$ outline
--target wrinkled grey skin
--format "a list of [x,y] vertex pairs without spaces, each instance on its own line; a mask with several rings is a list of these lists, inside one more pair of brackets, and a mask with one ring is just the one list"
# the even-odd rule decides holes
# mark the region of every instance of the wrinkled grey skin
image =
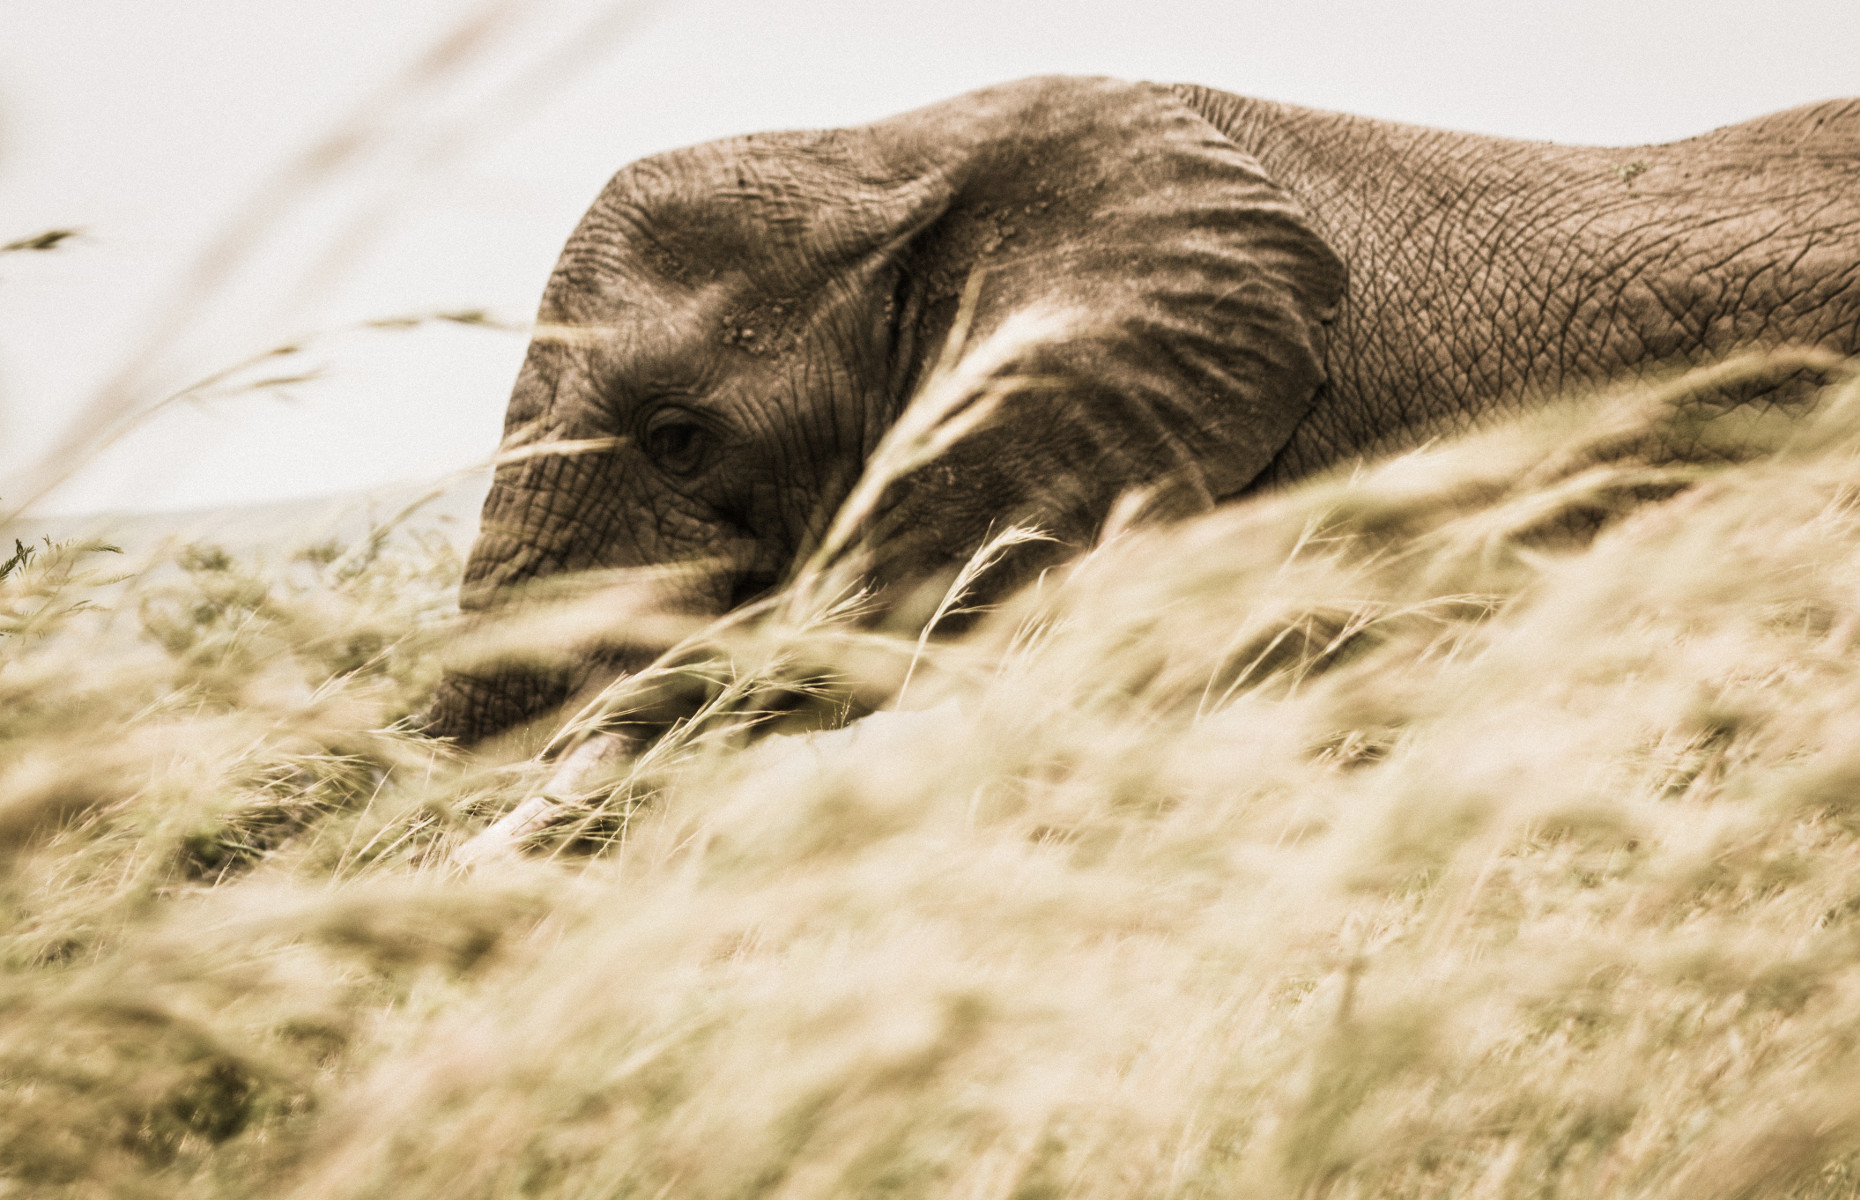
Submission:
[[[1860,352],[1860,100],[1816,104],[1663,146],[1600,150],[1450,133],[1257,101],[1194,87],[1044,77],[992,88],[860,128],[735,138],[649,158],[619,171],[572,235],[543,297],[540,321],[585,333],[534,342],[515,387],[506,428],[565,438],[620,437],[608,453],[533,459],[499,469],[465,576],[463,606],[484,609],[525,581],[560,572],[704,560],[664,601],[687,612],[720,613],[770,586],[809,547],[941,347],[971,271],[983,271],[971,344],[1023,311],[1054,311],[1071,322],[1065,339],[1025,351],[1002,371],[1065,378],[1061,390],[1016,398],[1001,418],[887,495],[887,527],[902,534],[878,575],[892,596],[962,558],[1005,521],[1034,520],[1074,547],[1086,544],[1120,493],[1164,484],[1181,509],[1208,505],[1436,430],[1611,378],[1783,342]],[[575,679],[510,673],[448,677],[434,710],[433,731],[471,742],[560,704]]]

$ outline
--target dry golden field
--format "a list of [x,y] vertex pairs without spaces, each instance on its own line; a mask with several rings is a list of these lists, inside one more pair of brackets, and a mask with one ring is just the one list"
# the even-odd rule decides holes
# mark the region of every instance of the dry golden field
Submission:
[[[565,808],[527,853],[457,868],[454,848],[537,787],[547,767],[458,754],[407,731],[448,655],[543,653],[589,606],[470,643],[452,628],[456,553],[417,526],[262,559],[194,544],[147,560],[73,545],[19,548],[0,583],[0,1195],[11,1197],[781,1198],[872,1197],[1837,1197],[1860,1189],[1860,385],[1833,385],[1812,415],[1714,413],[1688,380],[1568,405],[1166,527],[1133,525],[950,641],[848,625],[820,603],[783,605],[708,640],[709,707]],[[810,698],[774,733],[756,727],[769,697]],[[1641,452],[1681,442],[1702,451],[1675,465]]]

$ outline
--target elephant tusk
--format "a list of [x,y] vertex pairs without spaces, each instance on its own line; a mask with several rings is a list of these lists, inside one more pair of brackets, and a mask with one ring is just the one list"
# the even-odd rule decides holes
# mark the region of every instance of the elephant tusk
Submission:
[[458,847],[451,856],[453,865],[468,870],[488,862],[515,858],[523,841],[575,806],[571,798],[586,790],[586,782],[600,770],[633,750],[633,740],[620,733],[601,733],[590,736],[561,758],[541,789]]

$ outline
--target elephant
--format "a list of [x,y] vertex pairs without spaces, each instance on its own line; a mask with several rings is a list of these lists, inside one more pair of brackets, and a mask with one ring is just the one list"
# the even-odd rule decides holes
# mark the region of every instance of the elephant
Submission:
[[[884,494],[883,512],[897,548],[871,568],[879,596],[897,598],[958,562],[1009,521],[1038,525],[1048,562],[1088,546],[1122,496],[1145,489],[1168,497],[1167,512],[1191,512],[1577,389],[1778,344],[1860,353],[1860,99],[1812,104],[1668,144],[1614,150],[1445,132],[1179,85],[1043,76],[995,86],[860,127],[738,136],[642,159],[614,175],[571,235],[541,298],[538,329],[513,388],[505,429],[602,446],[597,452],[529,457],[498,467],[461,588],[461,608],[479,614],[552,574],[687,563],[662,600],[668,611],[720,615],[770,590],[805,555],[955,333],[976,346],[1041,317],[1046,334],[1012,344],[989,369],[998,377],[1046,380]],[[431,708],[431,731],[470,744],[556,708],[581,684],[576,672],[486,668],[448,673]],[[623,648],[606,655],[607,672],[635,669]]]

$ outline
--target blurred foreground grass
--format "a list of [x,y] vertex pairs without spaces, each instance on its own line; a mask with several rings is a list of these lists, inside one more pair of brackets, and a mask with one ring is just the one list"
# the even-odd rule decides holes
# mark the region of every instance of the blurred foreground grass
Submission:
[[[555,851],[456,872],[449,850],[535,786],[537,768],[473,762],[407,731],[450,647],[455,557],[437,540],[399,539],[260,562],[196,546],[155,564],[71,545],[22,554],[0,586],[0,896],[0,1195],[267,1197],[1855,1196],[1860,1180],[1860,389],[1840,384],[1808,420],[1708,409],[1685,384],[1560,410],[1163,528],[1130,529],[952,642],[924,646],[903,705],[840,731],[756,739],[692,727],[626,768],[577,833],[542,839]],[[734,633],[731,686],[846,695],[895,689],[915,641],[817,622]],[[1686,462],[1647,455],[1684,442]]]

